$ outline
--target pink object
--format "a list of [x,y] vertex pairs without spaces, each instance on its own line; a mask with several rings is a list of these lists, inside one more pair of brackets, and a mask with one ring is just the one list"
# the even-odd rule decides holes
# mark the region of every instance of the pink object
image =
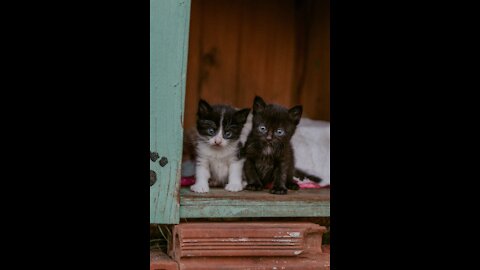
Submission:
[[195,182],[195,177],[193,176],[189,176],[191,177],[181,177],[181,186],[184,187],[193,185]]
[[318,188],[322,188],[319,184],[311,181],[307,179],[302,180],[304,181],[297,180],[299,179],[294,178],[294,180],[300,187],[300,189],[305,189]]
[[294,178],[294,180],[300,187],[300,189],[304,189],[319,188],[327,188],[331,187],[329,185],[323,186],[322,186],[318,183],[312,181],[308,179],[304,179],[303,181],[298,179],[299,178]]
[[[322,186],[317,183],[314,182],[307,179],[304,179],[303,181],[296,179],[298,178],[293,178],[294,182],[298,184],[301,190],[302,189],[310,189],[323,188],[327,188],[330,186]],[[271,189],[273,184],[272,182],[265,186],[266,189]]]

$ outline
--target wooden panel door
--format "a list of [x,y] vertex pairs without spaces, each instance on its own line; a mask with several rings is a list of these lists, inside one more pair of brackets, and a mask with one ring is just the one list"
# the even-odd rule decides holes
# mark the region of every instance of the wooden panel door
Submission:
[[183,127],[183,118],[188,48],[188,38],[190,14],[190,0],[150,0],[150,151],[158,154],[158,159],[150,161],[150,168],[156,175],[156,181],[150,188],[150,223],[174,224],[179,222],[179,196]]

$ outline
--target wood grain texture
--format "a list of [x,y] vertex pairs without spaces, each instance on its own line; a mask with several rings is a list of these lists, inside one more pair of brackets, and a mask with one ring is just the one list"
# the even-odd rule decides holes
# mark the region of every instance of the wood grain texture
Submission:
[[255,94],[261,95],[270,102],[278,103],[289,107],[298,104],[304,105],[305,115],[314,119],[329,120],[330,115],[329,68],[330,39],[329,32],[329,0],[233,0],[229,1],[215,0],[193,0],[192,7],[189,60],[187,84],[185,124],[186,129],[195,125],[195,115],[199,98],[203,98],[212,103],[225,103],[240,107],[250,107]]
[[270,102],[277,103],[289,106],[291,103],[290,94],[293,88],[295,31],[294,33],[294,1],[280,0],[266,0],[264,1],[248,1],[244,2],[244,6],[245,10],[242,15],[242,22],[239,57],[238,84],[236,94],[237,103],[243,106],[251,107],[255,95],[260,95]]
[[320,1],[313,1],[301,1],[306,7],[309,12],[305,13],[307,22],[305,29],[307,33],[306,45],[304,57],[304,68],[303,73],[298,80],[298,89],[299,101],[304,107],[304,116],[315,119],[330,120],[330,11],[330,6],[329,1],[322,0]]
[[200,82],[199,95],[211,103],[218,103],[222,102],[231,104],[235,102],[235,96],[231,94],[235,91],[236,87],[238,58],[239,37],[241,22],[242,2],[236,1],[210,0],[204,0],[203,3],[202,11],[201,50]]
[[170,224],[179,222],[179,195],[183,129],[183,116],[186,76],[190,6],[190,0],[150,0],[150,150],[158,153],[161,158],[165,157],[169,161],[162,167],[158,162],[151,162],[150,169],[156,172],[158,181],[150,188],[150,223],[161,223]]
[[256,192],[252,191],[230,192],[217,188],[210,189],[209,193],[202,194],[194,193],[186,188],[182,188],[180,192],[181,196],[180,205],[180,218],[225,217],[325,217],[330,216],[330,189],[309,189],[294,191],[289,190],[288,195],[274,195],[264,191]]

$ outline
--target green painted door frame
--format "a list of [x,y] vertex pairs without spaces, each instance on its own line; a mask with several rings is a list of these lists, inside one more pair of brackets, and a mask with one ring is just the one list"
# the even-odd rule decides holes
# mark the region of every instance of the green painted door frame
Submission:
[[183,130],[183,117],[188,53],[188,41],[191,1],[187,0],[150,0],[150,151],[158,153],[160,158],[164,157],[161,167],[159,160],[150,163],[150,169],[156,173],[157,177],[156,183],[150,187],[150,223],[169,224],[178,224],[180,219],[179,210],[179,196]]

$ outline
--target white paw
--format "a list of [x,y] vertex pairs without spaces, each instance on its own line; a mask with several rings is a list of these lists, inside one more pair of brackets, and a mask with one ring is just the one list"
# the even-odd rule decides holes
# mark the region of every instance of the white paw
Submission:
[[233,184],[235,183],[230,183],[225,186],[225,190],[232,192],[237,192],[243,190],[243,185],[240,183],[236,184],[238,183]]
[[191,191],[199,193],[204,193],[209,192],[209,188],[208,184],[197,183],[191,186],[190,187]]
[[246,181],[242,181],[242,185],[244,189],[248,184]]

